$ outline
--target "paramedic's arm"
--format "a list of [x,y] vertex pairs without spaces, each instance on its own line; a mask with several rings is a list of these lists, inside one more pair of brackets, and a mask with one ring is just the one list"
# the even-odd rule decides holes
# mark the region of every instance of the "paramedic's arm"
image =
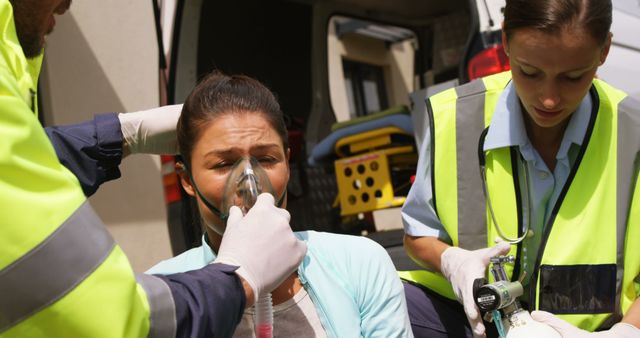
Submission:
[[245,308],[252,305],[254,297],[250,287],[244,289],[243,284],[247,284],[235,273],[237,267],[221,264],[210,264],[204,268],[183,273],[156,277],[162,279],[169,287],[175,303],[175,318],[177,325],[176,337],[198,337],[202,336],[231,337],[241,319]]
[[405,232],[404,241],[405,250],[414,261],[421,266],[430,270],[440,271],[440,255],[448,248],[451,241],[441,222],[437,217],[433,203],[433,194],[431,180],[431,145],[430,128],[427,127],[419,154],[419,159],[417,167],[416,178],[412,186],[402,209],[402,218]]
[[[174,326],[195,337],[201,337],[206,329],[218,336],[219,329],[227,333],[241,315],[245,300],[244,289],[233,267],[212,266],[188,276],[175,276],[176,280],[166,282],[150,275],[153,284],[160,288],[144,289],[143,285],[137,284],[126,257],[110,236],[85,199],[72,173],[63,168],[36,117],[7,77],[0,80],[0,105],[3,109],[0,119],[1,134],[6,136],[0,144],[0,186],[10,189],[12,193],[0,194],[0,203],[12,206],[0,214],[0,253],[6,264],[0,273],[0,280],[15,294],[19,295],[23,304],[28,304],[26,316],[11,317],[12,311],[5,302],[0,306],[1,330],[11,329],[14,336],[29,336],[28,332],[35,335],[64,336],[64,332],[74,332],[76,336],[93,337],[110,327],[112,335],[143,336]],[[175,309],[194,301],[195,295],[201,296],[196,301],[204,305],[191,314],[206,316],[210,321],[198,326],[192,326],[190,317],[176,317]],[[109,314],[107,323],[80,320],[101,312]],[[54,283],[49,283],[50,273],[32,266],[46,266],[61,272]],[[27,268],[30,274],[12,274],[27,263],[32,264]],[[212,281],[220,281],[218,293],[211,291]],[[167,322],[154,320],[159,318],[169,318]],[[43,318],[54,318],[54,320],[39,320]],[[62,312],[66,316],[55,316]]]
[[49,127],[45,128],[48,136],[55,149],[60,162],[77,177],[86,196],[91,196],[102,183],[121,177],[119,166],[123,158],[132,153],[159,154],[177,154],[177,144],[175,129],[182,105],[172,105],[131,113],[118,114],[114,113],[96,115],[93,120],[71,125]]
[[123,139],[116,113],[96,115],[93,120],[71,125],[49,127],[45,128],[46,133],[54,148],[59,161],[77,177],[85,196],[90,196],[95,193],[100,185],[111,180],[121,177],[119,166],[123,157]]
[[436,238],[429,236],[417,237],[405,235],[404,240],[404,247],[410,257],[419,265],[428,270],[436,272],[440,272],[441,262],[441,257],[443,252],[451,246]]
[[[172,288],[172,292],[177,293],[182,303],[176,302],[176,314],[183,327],[178,329],[187,332],[208,323],[213,323],[211,329],[229,328],[222,323],[231,323],[233,328],[240,321],[247,297],[250,305],[254,296],[270,292],[276,287],[298,267],[306,252],[306,244],[295,237],[289,224],[290,216],[287,211],[276,207],[274,198],[271,194],[263,193],[258,198],[251,210],[244,216],[239,208],[235,206],[230,209],[224,236],[215,261],[203,269],[176,275],[162,277],[190,288],[188,289]],[[210,275],[209,279],[203,278],[195,280],[189,279],[201,275],[208,276],[212,269],[228,274]],[[231,336],[232,331],[212,332],[206,336]],[[208,309],[207,317],[203,318],[200,312],[203,308]],[[226,304],[231,304],[232,313],[228,313]],[[243,301],[237,312],[238,299]],[[235,283],[228,284],[230,277]]]

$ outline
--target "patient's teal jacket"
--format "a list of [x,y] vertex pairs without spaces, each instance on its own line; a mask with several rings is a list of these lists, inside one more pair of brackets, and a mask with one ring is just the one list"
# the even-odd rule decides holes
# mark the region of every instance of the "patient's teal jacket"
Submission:
[[[413,337],[408,317],[403,287],[390,258],[382,247],[368,238],[311,231],[295,232],[297,238],[307,243],[308,252],[297,270],[300,281],[312,300],[328,337]],[[208,246],[203,235],[203,245],[192,249],[172,258],[159,263],[146,272],[150,274],[168,274],[198,269],[212,262],[216,256],[212,249]]]

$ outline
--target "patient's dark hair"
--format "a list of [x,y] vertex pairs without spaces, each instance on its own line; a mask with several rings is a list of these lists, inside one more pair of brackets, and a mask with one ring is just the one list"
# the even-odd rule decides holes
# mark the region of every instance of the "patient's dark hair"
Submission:
[[583,28],[602,46],[606,43],[610,30],[612,19],[612,0],[507,0],[504,12],[504,31],[508,40],[516,30],[523,28],[531,28],[540,30],[547,33],[556,33],[570,25],[577,25]]
[[205,77],[194,89],[187,98],[183,106],[181,115],[177,125],[177,138],[180,152],[187,165],[191,163],[191,153],[195,143],[199,138],[205,126],[219,117],[231,114],[261,114],[280,136],[285,152],[288,148],[288,136],[280,105],[272,92],[257,80],[243,75],[226,75],[218,71],[214,71]]

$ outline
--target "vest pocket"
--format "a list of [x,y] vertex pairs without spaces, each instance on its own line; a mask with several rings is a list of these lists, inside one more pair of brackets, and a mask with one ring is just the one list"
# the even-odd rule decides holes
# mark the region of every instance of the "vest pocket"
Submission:
[[585,314],[612,313],[615,309],[616,285],[616,264],[601,264],[599,265],[541,265],[540,272],[539,309],[557,314]]

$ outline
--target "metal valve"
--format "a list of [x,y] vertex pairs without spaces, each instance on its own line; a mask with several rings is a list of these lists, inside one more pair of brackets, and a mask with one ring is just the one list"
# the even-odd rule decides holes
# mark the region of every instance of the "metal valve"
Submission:
[[520,281],[512,282],[508,280],[504,268],[504,264],[511,263],[515,260],[513,256],[497,256],[490,259],[491,267],[491,272],[495,280],[493,283],[488,283],[487,279],[483,278],[475,279],[473,287],[474,301],[480,310],[484,312],[490,312],[502,309],[507,316],[517,310],[521,308],[516,299],[523,294],[523,288]]

